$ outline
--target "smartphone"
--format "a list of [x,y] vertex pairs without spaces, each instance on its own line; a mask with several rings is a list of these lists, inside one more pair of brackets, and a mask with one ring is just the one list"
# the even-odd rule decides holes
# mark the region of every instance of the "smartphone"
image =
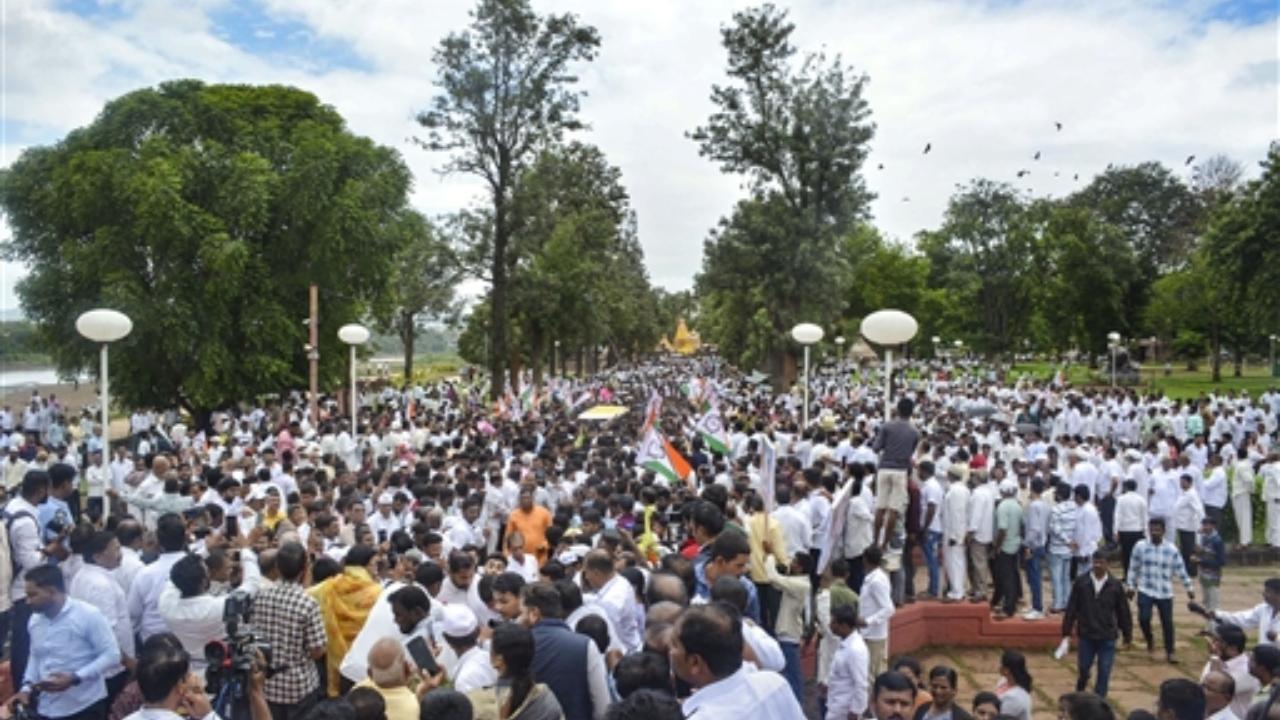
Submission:
[[378,538],[379,544],[386,543],[388,540],[388,534],[386,529],[380,529],[378,532]]
[[416,636],[408,643],[406,647],[410,655],[419,669],[424,671],[431,675],[436,675],[439,671],[439,667],[424,638],[420,636]]
[[234,514],[231,514],[226,517],[226,531],[228,539],[233,539],[239,536],[239,520],[238,516]]

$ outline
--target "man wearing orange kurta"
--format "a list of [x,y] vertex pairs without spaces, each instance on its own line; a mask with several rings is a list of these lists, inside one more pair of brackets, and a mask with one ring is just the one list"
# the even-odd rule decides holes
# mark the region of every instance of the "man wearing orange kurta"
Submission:
[[544,507],[535,505],[533,501],[533,487],[526,485],[519,490],[519,506],[509,514],[505,532],[507,538],[514,532],[519,532],[523,536],[526,550],[535,554],[540,566],[546,563],[550,551],[545,533],[552,524],[552,514]]

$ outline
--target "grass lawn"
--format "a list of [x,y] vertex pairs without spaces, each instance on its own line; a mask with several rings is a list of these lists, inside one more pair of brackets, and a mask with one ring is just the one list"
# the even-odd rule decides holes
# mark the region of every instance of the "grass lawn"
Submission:
[[[1152,389],[1163,393],[1174,399],[1192,399],[1215,391],[1222,392],[1242,390],[1256,396],[1270,387],[1280,387],[1280,379],[1271,378],[1266,367],[1259,365],[1246,365],[1242,377],[1234,377],[1234,367],[1225,364],[1222,369],[1222,380],[1216,383],[1211,381],[1211,371],[1206,367],[1191,372],[1182,367],[1175,367],[1169,376],[1165,376],[1162,368],[1144,368],[1141,373],[1143,390]],[[1109,383],[1109,376],[1105,367],[1092,372],[1086,365],[1075,364],[1066,369],[1067,381],[1075,385],[1101,385]],[[1058,366],[1047,362],[1015,364],[1010,375],[1012,381],[1024,374],[1039,380],[1046,380],[1052,377]]]
[[[448,377],[458,375],[466,363],[460,357],[452,355],[415,356],[413,371],[413,382],[419,384],[435,383]],[[403,383],[403,364],[395,361],[388,366],[390,380],[393,386],[398,387]]]

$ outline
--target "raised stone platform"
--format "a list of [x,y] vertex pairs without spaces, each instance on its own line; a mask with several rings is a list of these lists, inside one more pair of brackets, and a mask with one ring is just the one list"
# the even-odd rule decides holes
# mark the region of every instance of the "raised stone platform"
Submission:
[[918,602],[898,608],[891,621],[889,649],[891,657],[907,654],[926,646],[960,646],[1051,650],[1061,640],[1061,616],[1054,616],[1034,621],[1025,621],[1019,617],[998,621],[993,619],[988,605],[984,603],[945,603],[934,601]]

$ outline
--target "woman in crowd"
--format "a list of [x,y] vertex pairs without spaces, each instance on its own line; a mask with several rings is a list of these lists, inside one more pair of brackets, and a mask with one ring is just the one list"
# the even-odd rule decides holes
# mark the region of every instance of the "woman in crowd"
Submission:
[[928,687],[932,698],[930,703],[920,707],[916,710],[913,720],[972,720],[972,716],[961,707],[955,704],[958,679],[956,671],[951,667],[940,665],[932,668],[929,674]]
[[1030,693],[1032,686],[1032,679],[1027,669],[1025,657],[1019,652],[1007,650],[1001,656],[1000,670],[1001,678],[997,685],[996,692],[1000,700],[1000,714],[1017,718],[1021,720],[1031,720],[1031,708],[1032,704]]

